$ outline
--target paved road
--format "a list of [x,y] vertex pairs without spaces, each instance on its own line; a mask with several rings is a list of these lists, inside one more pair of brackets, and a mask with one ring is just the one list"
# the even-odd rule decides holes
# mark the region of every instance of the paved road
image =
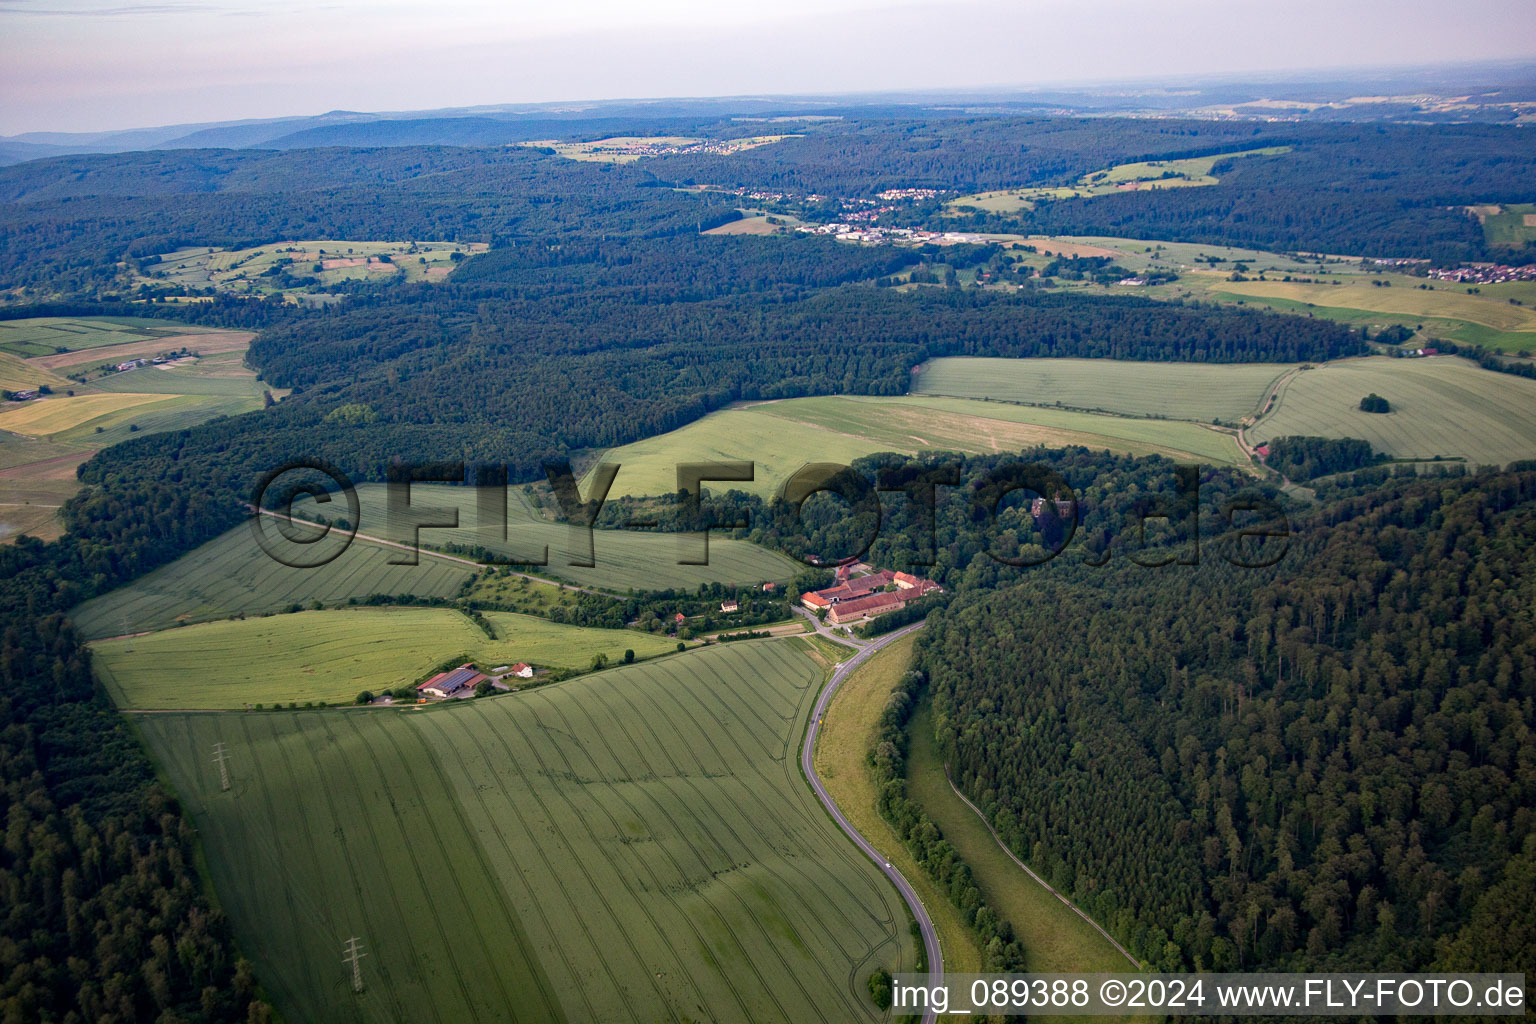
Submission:
[[858,649],[865,647],[869,642],[829,626],[817,616],[801,605],[794,605],[792,611],[806,619],[811,627],[818,633],[829,640]]
[[[926,623],[918,622],[865,643],[840,664],[817,700],[806,734],[801,754],[801,766],[817,797],[839,826],[865,854],[871,858],[901,894],[919,925],[930,973],[930,984],[941,983],[943,976],[942,956],[936,930],[920,899],[905,878],[848,821],[826,790],[814,767],[814,751],[824,713],[836,691],[855,668],[884,646],[921,628]],[[923,1015],[924,1024],[933,1024],[938,1016],[930,1009]]]

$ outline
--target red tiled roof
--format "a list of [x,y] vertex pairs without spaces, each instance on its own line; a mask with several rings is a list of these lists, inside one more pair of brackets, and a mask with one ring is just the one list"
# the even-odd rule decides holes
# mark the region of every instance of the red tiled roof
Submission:
[[839,622],[872,614],[878,614],[892,610],[904,604],[903,598],[896,594],[881,593],[842,602],[833,608],[832,617]]

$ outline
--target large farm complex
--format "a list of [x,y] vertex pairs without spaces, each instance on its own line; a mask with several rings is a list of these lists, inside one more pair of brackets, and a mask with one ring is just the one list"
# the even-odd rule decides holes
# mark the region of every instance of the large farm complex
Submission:
[[801,599],[802,606],[814,613],[826,615],[827,621],[839,625],[876,617],[900,609],[908,602],[943,590],[938,585],[907,573],[873,569],[863,563],[839,568],[834,586],[804,594]]

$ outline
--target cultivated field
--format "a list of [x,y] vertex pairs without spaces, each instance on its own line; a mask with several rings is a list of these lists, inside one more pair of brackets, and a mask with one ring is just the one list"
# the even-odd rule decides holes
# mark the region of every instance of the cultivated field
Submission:
[[540,668],[587,668],[596,654],[618,663],[628,648],[642,659],[674,650],[674,642],[636,631],[583,628],[512,613],[485,613],[498,637],[492,640],[464,614],[447,608],[351,608],[212,622],[140,636],[97,641],[92,646],[94,668],[119,707],[147,709],[241,708],[254,703],[318,702],[349,703],[361,689],[390,690],[422,681],[446,661],[473,662],[485,668],[524,661]]
[[[214,884],[240,943],[281,1013],[290,1021],[871,1021],[880,1020],[865,981],[875,968],[912,969],[915,954],[899,896],[828,820],[799,775],[794,752],[823,672],[800,639],[738,643],[581,678],[559,686],[428,710],[141,715],[134,719],[198,826]],[[354,935],[364,946],[363,993],[354,995],[341,946]],[[219,741],[227,751],[231,788],[222,792],[211,752]]]
[[1140,455],[1161,454],[1187,461],[1241,465],[1246,461],[1230,436],[1190,423],[1150,420],[941,397],[879,398],[845,396],[786,400],[723,410],[672,432],[609,451],[603,461],[621,464],[612,494],[653,495],[675,492],[677,463],[749,459],[756,464],[756,479],[750,484],[725,483],[705,484],[722,492],[736,487],[766,497],[780,490],[787,479],[806,462],[848,462],[871,453],[943,450],[980,454],[1015,451],[1039,445],[1082,445]]
[[[1040,269],[1052,255],[1107,256],[1130,271],[1178,274],[1178,280],[1167,284],[1137,287],[1132,293],[1158,299],[1196,299],[1319,317],[1375,331],[1394,324],[1420,331],[1417,346],[1433,347],[1437,338],[1501,348],[1509,352],[1536,351],[1536,286],[1524,281],[1474,286],[1428,281],[1411,275],[1367,270],[1358,256],[1291,256],[1258,250],[1190,243],[1083,236],[1019,238],[1020,243],[1035,247],[1040,255],[1025,257],[1025,262]],[[1128,288],[1058,280],[1059,287],[1123,295]],[[1242,273],[1249,280],[1231,281],[1234,271]]]
[[1536,203],[1473,208],[1482,223],[1486,241],[1491,245],[1517,247],[1536,240]]
[[[0,469],[17,469],[16,473],[0,472],[0,543],[22,533],[51,538],[60,532],[53,507],[42,514],[39,503],[57,506],[79,489],[72,475],[63,478],[55,470],[67,460],[71,472],[82,456],[138,434],[185,428],[221,415],[234,415],[262,408],[266,388],[243,363],[243,354],[253,336],[247,332],[220,331],[186,334],[184,325],[140,327],[131,319],[87,318],[72,320],[52,319],[9,322],[28,325],[23,332],[32,339],[57,334],[61,343],[28,360],[0,350],[0,387],[14,390],[48,384],[55,394],[22,404],[0,403]],[[121,372],[108,372],[83,383],[61,377],[60,373],[97,374],[101,365],[181,349],[195,350],[200,356]],[[28,478],[48,480],[47,494],[38,497]],[[71,351],[55,352],[66,340],[76,345],[88,343]]]
[[[29,461],[19,465],[0,468],[0,543],[7,542],[22,534],[45,540],[56,539],[63,531],[57,519],[58,508],[80,488],[76,476],[77,466],[90,456],[88,452],[70,455],[58,455],[38,461]],[[8,446],[3,442],[14,435],[0,435],[0,455],[5,455]]]
[[0,430],[32,436],[47,437],[101,421],[114,420],[118,414],[145,406],[172,401],[169,396],[162,394],[117,393],[113,394],[81,394],[69,397],[61,395],[45,397],[0,410]]
[[958,357],[936,359],[925,364],[913,383],[912,392],[1045,406],[1057,404],[1069,408],[1101,411],[1131,416],[1149,416],[1209,423],[1214,419],[1232,423],[1257,412],[1271,385],[1293,367],[1280,364],[1225,364],[1140,362],[1096,359],[1023,359]]
[[1030,187],[992,191],[959,197],[947,203],[947,213],[963,214],[970,208],[1004,214],[1032,208],[1038,201],[1095,197],[1120,191],[1209,186],[1220,182],[1211,173],[1214,164],[1222,160],[1255,156],[1273,156],[1289,152],[1291,148],[1282,146],[1257,149],[1221,155],[1173,160],[1128,163],[1085,174],[1073,185],[1053,187]]
[[527,146],[550,149],[560,156],[571,160],[616,163],[630,163],[642,158],[683,153],[706,153],[726,155],[770,144],[795,136],[787,135],[767,135],[724,140],[708,140],[692,137],[670,136],[620,136],[588,141],[539,140],[522,143]]
[[70,613],[84,636],[94,639],[126,633],[165,629],[174,625],[284,610],[294,604],[306,606],[317,599],[329,606],[379,593],[446,597],[456,594],[472,570],[438,559],[423,556],[418,566],[388,565],[388,549],[357,541],[332,562],[315,569],[290,568],[277,562],[259,548],[247,525],[241,525],[124,587],[80,605]]
[[95,348],[148,340],[187,332],[188,326],[184,323],[146,318],[96,317],[45,317],[0,321],[0,350],[20,357],[49,356],[64,351]]
[[140,358],[152,358],[161,353],[185,348],[205,356],[217,353],[244,352],[255,335],[248,332],[220,331],[169,334],[145,340],[132,340],[118,344],[35,357],[30,362],[34,365],[50,368],[62,373],[95,373],[100,366]]
[[[530,509],[519,487],[508,490],[508,540],[489,539],[478,531],[477,495],[474,489],[441,485],[415,485],[410,489],[413,508],[433,507],[457,510],[459,528],[421,530],[421,543],[429,547],[456,544],[488,548],[509,559],[541,558],[548,547],[548,566],[538,571],[582,586],[622,593],[630,589],[694,588],[705,582],[748,584],[791,580],[800,567],[797,563],[752,543],[711,536],[708,566],[678,565],[680,557],[695,557],[701,542],[672,535],[624,530],[594,530],[592,567],[570,564],[587,559],[587,533],[542,518]],[[409,542],[410,533],[390,531],[384,485],[359,486],[361,533]],[[616,482],[613,496],[621,493]]]
[[[1508,332],[1536,332],[1536,309],[1467,292],[1465,287],[1434,281],[1435,290],[1419,290],[1412,279],[1397,275],[1380,278],[1393,281],[1393,287],[1377,287],[1358,279],[1340,284],[1270,281],[1220,282],[1216,290],[1237,296],[1284,299],[1299,303],[1405,315],[1461,320]],[[1536,334],[1532,334],[1532,345],[1536,345]]]
[[[1286,434],[1365,438],[1378,450],[1399,458],[1460,457],[1477,464],[1504,464],[1512,460],[1536,458],[1536,381],[1487,371],[1456,357],[1401,359],[1376,357],[1338,361],[1298,373],[1285,384],[1272,411],[1247,432],[1253,445]],[[1392,411],[1384,415],[1359,411],[1359,400],[1372,391],[1389,399]]]
[[36,389],[41,385],[46,385],[57,390],[66,389],[72,386],[71,382],[47,369],[13,354],[0,350],[0,389],[15,391]]
[[140,282],[171,284],[243,294],[286,294],[305,291],[316,285],[289,286],[279,279],[285,273],[295,279],[312,278],[320,287],[350,280],[436,280],[446,277],[454,265],[453,252],[466,255],[489,248],[485,243],[330,240],[282,241],[233,251],[199,247],[162,254],[158,263],[146,264]]
[[703,234],[716,235],[770,235],[781,229],[780,225],[771,224],[766,216],[752,216],[739,219],[707,230]]

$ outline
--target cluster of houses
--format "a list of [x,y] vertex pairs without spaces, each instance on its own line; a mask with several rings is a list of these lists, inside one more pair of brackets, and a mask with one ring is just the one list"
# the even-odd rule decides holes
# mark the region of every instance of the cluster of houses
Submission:
[[525,663],[494,668],[491,675],[481,672],[470,662],[458,667],[435,675],[415,687],[420,699],[454,699],[472,697],[480,683],[489,682],[495,689],[508,690],[512,688],[506,679],[531,679],[535,673],[533,667]]
[[125,372],[143,366],[165,364],[168,360],[168,356],[159,355],[152,358],[136,358],[117,363],[113,368],[117,372]]
[[803,225],[795,229],[802,233],[831,236],[840,241],[859,242],[874,244],[933,244],[944,245],[984,243],[989,240],[980,234],[954,231],[940,232],[914,228],[859,226],[852,222],[869,220],[883,211],[895,207],[885,207],[848,215],[844,220],[818,225]]
[[942,590],[938,584],[907,573],[873,569],[862,563],[838,568],[834,586],[802,595],[801,602],[805,608],[818,614],[825,610],[828,622],[837,625],[874,617],[896,610],[910,601]]
[[1517,281],[1529,281],[1536,280],[1536,264],[1516,266],[1490,263],[1473,263],[1450,269],[1431,269],[1427,276],[1432,279],[1463,284],[1493,284]]

